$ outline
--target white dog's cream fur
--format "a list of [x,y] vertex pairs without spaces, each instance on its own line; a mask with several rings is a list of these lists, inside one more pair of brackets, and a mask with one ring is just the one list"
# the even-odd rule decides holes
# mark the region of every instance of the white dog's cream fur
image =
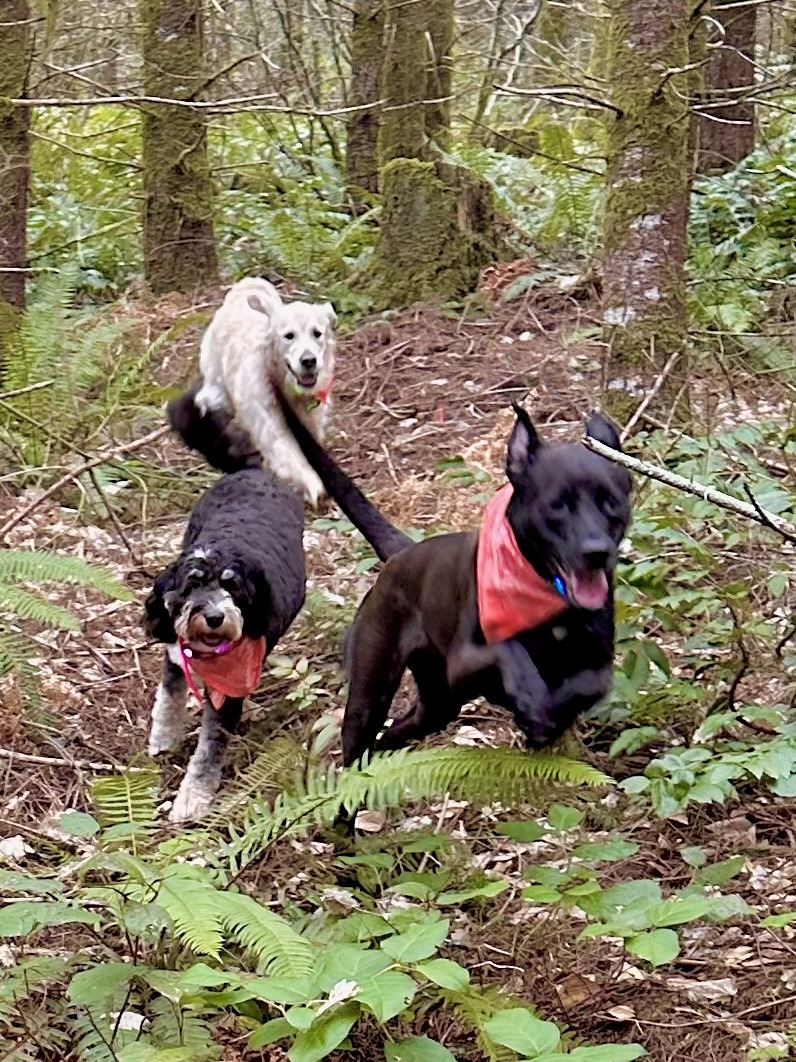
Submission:
[[284,303],[274,286],[260,278],[246,278],[233,285],[204,335],[201,345],[200,364],[203,382],[195,400],[202,412],[223,409],[234,414],[274,473],[296,488],[316,507],[325,492],[320,479],[307,462],[286,423],[276,396],[277,388],[286,397],[300,418],[318,440],[322,442],[329,410],[329,390],[333,376],[336,342],[334,331],[336,316],[331,303],[311,304],[300,301]]

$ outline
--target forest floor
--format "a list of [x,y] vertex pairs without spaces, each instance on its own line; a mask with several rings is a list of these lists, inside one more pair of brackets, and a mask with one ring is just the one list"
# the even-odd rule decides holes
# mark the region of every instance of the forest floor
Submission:
[[[596,318],[588,292],[577,294],[553,285],[506,304],[497,297],[506,277],[490,277],[491,309],[462,318],[427,307],[365,324],[341,339],[334,395],[333,451],[388,516],[405,529],[473,529],[483,500],[501,483],[512,400],[524,400],[541,432],[548,438],[575,438],[600,391],[603,348],[593,339]],[[499,985],[591,1042],[642,1042],[656,1062],[733,1062],[783,1040],[796,1012],[796,936],[791,930],[765,930],[744,921],[684,928],[679,959],[656,971],[628,956],[612,938],[577,941],[582,925],[572,913],[535,905],[519,896],[526,867],[561,854],[554,840],[521,845],[493,833],[500,808],[477,809],[448,800],[435,806],[414,807],[389,822],[423,823],[454,834],[474,864],[511,883],[496,902],[457,911],[450,953],[484,982]],[[21,836],[34,846],[61,810],[86,807],[87,760],[109,764],[144,763],[149,711],[159,675],[160,654],[140,630],[141,603],[153,575],[178,552],[188,496],[211,480],[198,460],[170,437],[157,441],[144,456],[170,470],[186,497],[169,513],[152,498],[147,517],[119,529],[76,521],[74,511],[46,501],[11,530],[7,544],[81,555],[114,568],[138,594],[137,603],[108,603],[89,591],[53,591],[52,600],[68,602],[84,625],[83,634],[39,633],[42,700],[34,715],[24,709],[13,679],[3,680],[0,746],[26,756],[55,758],[54,764],[5,759],[0,794],[0,833]],[[679,849],[700,845],[717,861],[741,852],[745,868],[723,891],[738,892],[764,912],[796,905],[796,802],[753,793],[741,801],[697,807],[668,820],[616,807],[616,796],[599,793],[588,806],[589,837],[600,837],[617,825],[640,846],[636,855],[612,867],[607,883],[654,876],[668,892],[690,881]],[[306,736],[315,718],[341,709],[340,639],[347,619],[374,577],[363,562],[370,552],[332,513],[307,527],[308,606],[277,651],[294,661],[305,656],[322,678],[298,719],[285,676],[266,673],[251,721],[233,748],[230,771],[238,771],[255,756],[264,738],[283,731]],[[734,379],[735,395],[716,406],[708,378],[695,382],[692,398],[715,423],[771,415],[770,396],[755,380]],[[217,292],[201,300],[132,300],[120,308],[150,341],[181,318],[214,306]],[[516,731],[499,711],[480,705],[466,711],[461,727],[433,740],[440,742],[520,744]],[[165,348],[156,370],[160,384],[178,386],[194,376],[201,327],[197,324]],[[448,1016],[426,1014],[424,1031],[446,1043],[460,1059],[476,1057]],[[335,872],[322,855],[307,858],[307,872],[331,884]],[[172,793],[186,757],[163,768],[163,793]],[[278,849],[259,873],[279,876],[287,864]],[[587,743],[584,754],[610,775],[613,763]],[[354,1058],[372,1058],[364,1032],[356,1038]],[[31,499],[6,497],[6,521]]]

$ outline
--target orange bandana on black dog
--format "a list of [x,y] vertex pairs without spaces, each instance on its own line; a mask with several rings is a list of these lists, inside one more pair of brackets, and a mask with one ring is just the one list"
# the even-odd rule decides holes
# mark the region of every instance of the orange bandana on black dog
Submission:
[[565,611],[569,606],[565,597],[540,576],[521,552],[505,512],[513,492],[512,486],[508,484],[497,493],[484,510],[478,539],[476,571],[479,621],[487,643],[492,644],[512,638],[518,633],[536,628]]
[[201,704],[202,699],[195,685],[192,672],[205,684],[210,702],[216,711],[220,710],[226,698],[244,698],[252,693],[258,686],[266,653],[266,644],[264,636],[257,639],[243,637],[234,643],[225,643],[214,652],[198,653],[182,642],[179,646],[183,671],[190,690]]

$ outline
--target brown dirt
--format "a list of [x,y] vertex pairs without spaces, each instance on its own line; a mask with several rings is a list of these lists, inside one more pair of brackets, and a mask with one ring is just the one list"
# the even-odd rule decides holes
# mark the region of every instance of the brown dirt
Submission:
[[[388,516],[406,528],[475,527],[482,498],[501,482],[511,400],[525,401],[543,433],[553,438],[577,435],[583,414],[599,396],[601,348],[585,334],[592,324],[589,303],[553,289],[458,318],[426,307],[367,324],[341,340],[335,391],[333,449]],[[588,1040],[642,1041],[656,1062],[744,1060],[746,1032],[783,1032],[796,1012],[796,940],[792,932],[752,933],[748,925],[712,927],[707,935],[685,933],[683,957],[658,976],[624,961],[618,948],[606,941],[574,943],[580,927],[571,919],[533,911],[517,897],[523,867],[545,856],[533,847],[494,842],[488,809],[474,822],[471,811],[441,807],[420,811],[462,833],[474,859],[512,877],[512,893],[497,923],[491,909],[469,908],[458,915],[469,946],[484,956],[477,973],[484,982],[503,985]],[[86,805],[90,774],[74,761],[143,762],[148,716],[159,670],[159,653],[139,630],[140,610],[153,573],[176,553],[184,526],[183,510],[150,517],[142,510],[123,528],[135,560],[113,527],[84,526],[66,509],[48,502],[15,528],[7,544],[81,555],[114,568],[138,594],[136,604],[109,603],[88,592],[58,592],[52,599],[69,603],[84,621],[83,634],[33,634],[43,663],[39,706],[24,710],[14,678],[1,689],[0,746],[19,753],[54,757],[62,762],[50,766],[3,760],[0,832],[35,837],[45,823],[65,807]],[[702,843],[716,860],[739,849],[747,853],[747,868],[733,886],[768,909],[796,902],[792,804],[770,798],[746,802],[744,808],[695,813],[684,823],[622,822],[642,847],[635,862],[621,865],[625,877],[654,876],[673,888],[685,884],[679,846]],[[269,672],[263,680],[252,728],[236,744],[234,760],[238,768],[255,754],[259,740],[284,728],[305,732],[320,712],[339,707],[342,678],[337,669],[340,613],[330,627],[320,602],[336,594],[353,606],[374,578],[356,568],[365,552],[355,535],[309,525],[306,535],[309,585],[317,602],[289,633],[279,651],[294,660],[305,654],[323,674],[325,692],[297,723],[289,683]],[[208,312],[219,297],[214,291],[195,304],[179,298],[133,302],[120,308],[148,342],[187,315]],[[187,504],[213,477],[173,439],[164,439],[144,456],[171,471]],[[195,373],[200,321],[163,349],[158,382],[176,388]],[[694,1002],[671,980],[674,974],[703,982],[729,974],[736,979],[737,994],[729,1002]],[[492,741],[516,742],[516,734],[499,713],[480,705],[464,720]],[[431,1014],[426,1031],[443,1039],[463,1059],[474,1059],[472,1040],[441,1014]],[[725,419],[748,416],[767,402],[766,395],[736,379],[737,401],[720,412]],[[438,462],[458,456],[472,477],[458,480]],[[596,829],[612,826],[611,808],[595,808],[589,824]],[[768,879],[779,880],[785,901],[764,896]],[[164,784],[170,792],[179,776],[179,763],[164,769]],[[745,836],[730,828],[730,814],[748,821]],[[366,1028],[354,1057],[371,1057]],[[26,500],[9,498],[6,518]],[[490,294],[502,289],[492,276]]]

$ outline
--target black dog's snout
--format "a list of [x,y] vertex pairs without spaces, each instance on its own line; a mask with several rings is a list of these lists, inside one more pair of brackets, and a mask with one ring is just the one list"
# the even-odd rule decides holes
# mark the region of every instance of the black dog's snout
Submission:
[[317,359],[315,355],[310,353],[306,353],[301,355],[300,361],[301,367],[306,371],[313,371],[317,366]]
[[595,571],[604,570],[607,566],[611,555],[609,549],[602,547],[597,547],[584,550],[584,557],[585,565],[588,570]]
[[205,623],[209,628],[214,629],[220,628],[224,621],[224,614],[221,612],[210,612],[204,614]]

